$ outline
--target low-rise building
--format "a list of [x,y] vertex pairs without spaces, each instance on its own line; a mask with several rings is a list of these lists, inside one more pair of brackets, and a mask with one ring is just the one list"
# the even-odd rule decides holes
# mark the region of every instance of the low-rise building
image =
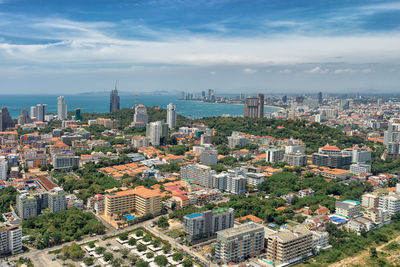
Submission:
[[344,216],[348,218],[352,218],[356,217],[360,215],[361,207],[360,202],[351,200],[346,200],[344,201],[336,201],[335,205],[336,209],[336,211],[335,209],[336,214]]
[[362,195],[362,200],[361,204],[363,207],[370,208],[378,208],[379,206],[379,195],[375,194],[367,193]]
[[314,231],[312,233],[312,247],[313,251],[318,252],[322,249],[325,249],[330,247],[329,240],[329,234],[328,232]]
[[315,192],[310,188],[306,189],[304,189],[299,191],[298,193],[298,197],[300,198],[309,196],[313,197]]
[[367,164],[355,163],[357,164],[354,164],[350,165],[350,173],[356,174],[357,175],[369,173],[371,172],[371,166]]
[[72,167],[76,166],[78,167],[79,165],[80,157],[72,154],[70,155],[65,155],[59,154],[53,156],[53,166],[55,170],[68,169],[72,169]]

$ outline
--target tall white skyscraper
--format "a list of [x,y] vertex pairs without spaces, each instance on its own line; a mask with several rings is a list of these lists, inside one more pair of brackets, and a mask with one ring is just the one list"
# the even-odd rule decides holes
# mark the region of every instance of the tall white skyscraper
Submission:
[[3,157],[0,157],[0,180],[7,180],[8,163],[5,157],[1,156]]
[[158,122],[152,122],[148,124],[147,123],[148,130],[147,128],[148,136],[149,138],[150,136],[150,141],[153,146],[157,146],[160,145],[160,141],[161,133],[162,128],[161,121],[156,121]]
[[57,112],[58,118],[59,120],[63,120],[67,118],[67,104],[66,104],[64,96],[59,96],[57,99]]
[[35,121],[42,122],[46,121],[45,120],[45,116],[47,113],[47,104],[37,104],[36,106],[32,106],[30,110],[31,114],[31,118],[35,117],[36,118]]
[[175,128],[176,124],[176,108],[174,104],[173,103],[169,103],[167,107],[167,123],[169,128],[171,129]]
[[135,107],[134,122],[136,123],[140,122],[146,124],[148,123],[148,117],[147,110],[145,106],[141,104],[140,104]]

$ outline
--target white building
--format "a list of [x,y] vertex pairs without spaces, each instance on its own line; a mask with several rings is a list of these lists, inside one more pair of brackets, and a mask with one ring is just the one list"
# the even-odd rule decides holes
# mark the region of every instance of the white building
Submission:
[[365,173],[366,174],[371,172],[371,166],[367,164],[356,163],[351,165],[350,166],[350,173],[352,173],[358,175]]
[[240,194],[245,192],[246,190],[246,178],[242,175],[238,175],[236,176],[232,175],[228,175],[227,182],[227,187],[226,191],[227,191],[234,194]]
[[136,123],[140,123],[147,124],[148,122],[148,117],[147,110],[145,106],[141,104],[140,104],[135,107],[134,122]]
[[161,129],[161,121],[156,121],[158,122],[152,122],[148,124],[148,131],[150,139],[151,144],[154,146],[158,146],[160,145]]
[[18,226],[12,225],[14,226],[5,226],[0,229],[0,255],[3,256],[9,254],[14,254],[22,252],[22,231],[20,227]]
[[248,138],[243,136],[242,135],[240,132],[233,131],[231,135],[231,136],[228,137],[228,145],[230,148],[234,148],[237,146],[244,146],[248,144]]
[[45,120],[45,116],[47,113],[47,104],[37,104],[36,106],[32,106],[31,109],[31,118],[35,117],[35,121],[42,122],[46,121]]
[[173,103],[169,103],[167,106],[167,122],[169,129],[171,129],[175,128],[176,124],[176,119],[177,117],[176,112],[176,108],[174,104]]
[[245,176],[247,180],[247,184],[255,187],[264,182],[265,176],[264,174],[260,173],[246,173]]
[[218,162],[218,151],[214,149],[209,148],[205,148],[200,154],[200,161],[201,163],[209,166],[214,165],[216,165]]
[[395,215],[399,213],[400,211],[400,196],[396,194],[391,194],[389,195],[380,196],[379,199],[379,208],[388,211],[390,215]]
[[312,234],[313,234],[312,239],[312,249],[317,252],[318,252],[322,249],[324,249],[330,247],[329,240],[329,233],[327,232],[313,231]]
[[336,201],[335,206],[336,208],[335,213],[346,217],[348,218],[352,218],[356,217],[360,215],[361,207],[360,203],[357,201],[350,200],[347,200],[343,201]]
[[379,206],[379,197],[380,196],[368,193],[362,195],[362,206],[368,208],[378,208]]
[[182,179],[191,180],[196,184],[203,186],[207,188],[212,188],[213,186],[213,181],[212,177],[217,173],[209,167],[204,165],[197,164],[195,165],[190,165],[182,166],[181,169],[181,177]]
[[149,138],[144,136],[133,136],[132,139],[132,144],[135,148],[148,147],[149,145]]
[[63,120],[67,119],[67,104],[66,104],[64,96],[59,96],[57,99],[57,115],[59,120]]
[[3,156],[1,156],[0,159],[0,180],[7,180],[8,164],[7,159]]
[[57,212],[62,211],[67,209],[68,205],[67,206],[66,194],[62,188],[58,187],[57,187],[53,189],[52,189],[48,196],[48,206],[51,212]]

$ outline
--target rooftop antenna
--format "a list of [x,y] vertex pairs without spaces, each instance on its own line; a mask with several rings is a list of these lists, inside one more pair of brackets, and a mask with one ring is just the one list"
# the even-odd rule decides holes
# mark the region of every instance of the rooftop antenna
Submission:
[[117,81],[116,79],[115,86],[115,90],[117,90]]
[[135,108],[138,104],[137,102],[138,96],[138,94],[135,94],[134,105]]

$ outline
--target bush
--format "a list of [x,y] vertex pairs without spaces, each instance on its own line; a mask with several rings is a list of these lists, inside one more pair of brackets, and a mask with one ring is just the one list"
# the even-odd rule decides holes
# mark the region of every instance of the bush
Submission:
[[103,254],[106,250],[106,248],[102,247],[97,247],[95,250],[96,253],[99,254]]
[[146,254],[146,258],[150,259],[154,257],[154,253],[153,252],[149,252]]
[[128,240],[128,233],[126,232],[119,234],[119,239],[122,240]]
[[152,236],[151,235],[147,235],[143,237],[143,241],[145,242],[149,242],[152,241]]
[[185,259],[182,263],[183,267],[192,267],[193,266],[193,262],[189,259]]
[[158,221],[156,223],[157,226],[161,228],[165,229],[169,227],[169,223],[167,218],[165,216],[161,216],[163,217],[160,217]]
[[72,244],[68,246],[69,245],[64,246],[62,249],[63,254],[68,258],[76,260],[81,259],[84,255],[85,253],[79,245],[75,243],[72,243]]
[[144,233],[142,233],[144,232],[140,229],[136,231],[135,234],[135,235],[139,237],[143,236]]
[[155,261],[156,264],[161,267],[166,266],[168,263],[168,259],[163,255],[158,255],[160,256],[156,256],[154,261]]
[[104,261],[108,262],[112,260],[113,260],[114,257],[112,253],[108,252],[106,254],[105,252],[103,256],[104,260]]
[[94,264],[94,258],[86,258],[82,261],[88,266],[90,266]]
[[178,262],[182,260],[183,258],[183,254],[179,252],[177,252],[173,254],[172,257],[174,261]]
[[132,246],[136,245],[136,239],[134,238],[130,238],[128,242],[129,245]]
[[140,252],[145,251],[147,250],[147,246],[143,244],[138,244],[137,246],[137,250]]

